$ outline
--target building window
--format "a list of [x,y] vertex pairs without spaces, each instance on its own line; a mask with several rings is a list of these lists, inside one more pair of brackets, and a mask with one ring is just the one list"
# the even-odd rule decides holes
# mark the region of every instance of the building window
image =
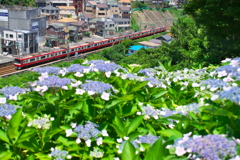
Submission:
[[13,38],[13,34],[10,34],[10,38]]
[[22,35],[18,35],[18,38],[22,38]]
[[8,38],[8,34],[6,34],[6,38]]

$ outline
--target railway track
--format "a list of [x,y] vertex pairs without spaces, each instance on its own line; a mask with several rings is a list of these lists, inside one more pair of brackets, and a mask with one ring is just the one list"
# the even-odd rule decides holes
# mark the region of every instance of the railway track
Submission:
[[[55,60],[47,63],[36,65],[32,67],[29,67],[25,69],[17,70],[15,69],[13,63],[0,68],[0,76],[1,78],[16,74],[22,73],[28,71],[32,70],[33,68],[46,66],[57,63],[65,61],[71,61],[75,59],[76,59],[76,57],[72,56],[70,57],[66,57],[63,59]],[[107,46],[109,47],[105,47],[97,50],[87,52],[80,54],[79,54],[77,58],[79,59],[85,58],[87,55],[96,53],[100,51],[101,50],[111,47],[112,46]]]

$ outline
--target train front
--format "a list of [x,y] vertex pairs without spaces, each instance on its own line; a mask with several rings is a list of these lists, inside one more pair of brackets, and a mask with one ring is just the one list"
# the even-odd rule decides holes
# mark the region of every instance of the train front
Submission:
[[22,69],[21,59],[19,58],[15,58],[14,61],[14,65],[15,69]]

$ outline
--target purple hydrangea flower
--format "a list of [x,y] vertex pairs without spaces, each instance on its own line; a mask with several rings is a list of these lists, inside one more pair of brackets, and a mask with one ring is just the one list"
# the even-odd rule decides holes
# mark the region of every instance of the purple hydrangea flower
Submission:
[[67,78],[60,78],[56,76],[50,76],[41,81],[37,81],[37,84],[40,86],[55,87],[61,87],[65,86],[69,84],[71,84],[71,80]]
[[96,64],[95,64],[94,68],[95,68],[100,71],[105,72],[114,71],[119,69],[122,68],[122,67],[114,63],[98,63]]
[[25,93],[26,91],[26,89],[14,86],[10,86],[12,87],[5,87],[1,89],[0,90],[1,94],[2,92],[3,94],[6,98],[10,98],[8,97],[13,96],[20,94],[21,93]]
[[82,89],[83,89],[89,92],[90,91],[97,93],[104,93],[106,91],[111,89],[112,88],[113,88],[110,84],[104,83],[97,81],[87,81],[87,83],[81,85]]
[[13,115],[16,111],[16,107],[12,105],[8,104],[4,104],[0,106],[0,117],[7,117]]
[[83,66],[79,64],[74,64],[69,67],[65,69],[69,72],[75,72],[84,73],[84,69],[88,69],[91,67],[87,66]]
[[53,149],[55,148],[50,149],[52,150],[50,156],[54,158],[56,160],[65,160],[65,159],[67,156],[68,152],[63,150],[61,150],[57,148]]
[[33,69],[33,71],[37,72],[41,74],[41,73],[56,74],[56,75],[60,73],[59,72],[61,69],[59,67],[55,67],[49,66],[51,67],[38,67]]
[[92,137],[97,138],[98,136],[98,134],[102,133],[96,128],[99,127],[97,124],[93,123],[88,121],[85,125],[81,125],[75,126],[77,127],[73,130],[76,132],[77,132],[78,136],[79,139],[83,139],[87,141],[88,140],[92,138]]
[[[176,152],[178,155],[182,155],[188,152],[188,153],[192,153],[189,158],[192,159],[196,159],[197,157],[202,159],[211,160],[217,160],[236,157],[237,153],[236,148],[236,143],[233,141],[229,140],[225,137],[222,135],[207,135],[205,136],[193,136],[193,138],[184,137],[184,138],[177,141],[176,146],[177,149]],[[181,152],[182,153],[177,153],[177,152]]]

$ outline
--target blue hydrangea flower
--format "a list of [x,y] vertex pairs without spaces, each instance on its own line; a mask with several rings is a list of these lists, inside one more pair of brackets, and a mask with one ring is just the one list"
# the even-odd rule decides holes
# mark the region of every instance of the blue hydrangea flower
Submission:
[[75,72],[84,73],[84,69],[88,69],[91,67],[87,66],[83,66],[79,64],[73,64],[65,69],[69,72]]
[[219,79],[206,79],[208,80],[203,80],[200,84],[200,86],[205,86],[209,89],[213,91],[215,91],[217,89],[230,86],[228,83],[223,81]]
[[146,68],[148,69],[143,69],[138,72],[139,73],[140,73],[146,76],[153,77],[155,74],[156,72],[157,71],[151,68]]
[[7,117],[13,115],[16,111],[16,107],[12,105],[8,104],[4,104],[0,106],[0,117]]
[[11,96],[17,95],[21,93],[25,93],[27,90],[26,89],[14,86],[10,87],[5,87],[1,89],[0,90],[1,94],[2,92],[3,94],[6,98],[9,98]]
[[88,61],[87,64],[92,64],[96,65],[99,64],[103,64],[107,62],[103,60],[90,60],[92,61]]
[[187,105],[181,106],[176,107],[175,111],[179,114],[187,116],[185,115],[188,115],[188,112],[197,113],[195,114],[199,113],[199,108],[201,105],[196,103],[192,103]]
[[94,68],[95,68],[100,71],[105,72],[114,71],[122,68],[122,67],[114,63],[99,63],[95,64]]
[[37,81],[37,85],[41,86],[54,87],[61,87],[65,86],[69,84],[71,84],[71,80],[67,78],[60,78],[56,76],[50,76],[41,81]]
[[145,115],[144,118],[144,119],[148,119],[152,117],[155,119],[158,119],[158,115],[160,115],[161,111],[158,109],[156,109],[151,106],[145,106],[143,107],[142,108],[143,112],[141,114]]
[[219,94],[219,98],[223,99],[227,99],[235,103],[240,105],[240,87],[231,87],[230,89],[221,91]]
[[97,81],[87,81],[87,83],[81,85],[82,89],[83,89],[89,92],[89,91],[97,93],[104,93],[106,91],[111,89],[112,88],[113,88],[110,84],[104,83]]
[[194,159],[198,158],[202,159],[211,160],[217,160],[236,157],[237,153],[236,148],[236,143],[233,141],[229,140],[225,137],[222,135],[208,135],[204,136],[195,136],[192,138],[184,137],[184,139],[181,139],[177,141],[176,145],[177,151],[176,149],[176,154],[180,156],[188,152],[188,153],[192,153],[190,157],[188,158]]
[[126,79],[135,80],[140,80],[143,78],[139,76],[135,75],[137,74],[130,73],[125,74],[121,75],[122,79]]
[[158,87],[156,88],[160,87],[164,87],[165,88],[166,87],[162,82],[155,78],[149,77],[147,77],[142,80],[144,81],[149,81],[148,86],[151,87]]
[[53,149],[55,148],[51,148],[51,152],[50,156],[54,158],[54,160],[65,160],[65,159],[67,156],[68,152],[63,150],[61,150],[57,148]]
[[38,67],[33,69],[33,71],[37,72],[41,74],[41,73],[56,74],[56,75],[60,73],[59,72],[61,69],[58,67],[48,66],[50,67]]
[[98,136],[98,134],[102,133],[96,128],[99,127],[97,124],[93,123],[88,121],[85,125],[80,125],[76,126],[76,129],[75,127],[74,132],[77,132],[78,136],[79,139],[83,139],[87,141],[88,140],[92,138],[97,138]]

